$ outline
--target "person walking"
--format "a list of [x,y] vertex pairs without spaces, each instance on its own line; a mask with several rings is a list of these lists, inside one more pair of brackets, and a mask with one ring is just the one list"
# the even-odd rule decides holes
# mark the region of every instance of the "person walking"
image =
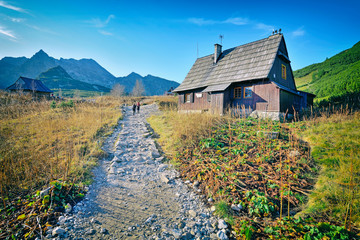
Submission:
[[139,113],[140,109],[140,102],[138,100],[137,105],[137,113]]
[[133,115],[135,115],[136,110],[136,106],[137,108],[135,101],[132,108],[133,112]]

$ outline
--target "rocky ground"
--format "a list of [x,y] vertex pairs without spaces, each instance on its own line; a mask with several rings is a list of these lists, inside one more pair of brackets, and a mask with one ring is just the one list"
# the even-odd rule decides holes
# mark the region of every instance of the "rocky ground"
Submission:
[[100,161],[100,166],[94,170],[95,176],[94,182],[90,187],[85,199],[74,207],[58,220],[58,227],[48,230],[46,238],[51,239],[182,239],[228,239],[227,235],[229,231],[225,222],[214,217],[210,208],[204,204],[197,187],[198,183],[184,182],[178,178],[178,173],[167,164],[163,164],[163,158],[158,151],[146,124],[146,118],[151,114],[158,113],[157,105],[142,106],[140,113],[134,115],[129,107],[124,108],[124,118],[111,137],[107,139],[104,149],[111,156]]

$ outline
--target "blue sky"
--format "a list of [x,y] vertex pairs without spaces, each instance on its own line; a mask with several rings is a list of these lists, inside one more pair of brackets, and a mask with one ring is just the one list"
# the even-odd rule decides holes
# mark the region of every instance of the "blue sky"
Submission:
[[219,34],[224,35],[223,49],[229,48],[264,38],[270,35],[273,29],[281,29],[284,34],[293,68],[295,70],[316,62],[320,62],[333,55],[352,46],[360,40],[360,0],[326,1],[269,1],[211,1],[138,1],[106,0],[101,1],[85,0],[64,0],[60,1],[50,0],[0,0],[0,58],[7,56],[23,56],[30,57],[41,49],[56,58],[92,58],[115,76],[124,76],[134,71],[142,75],[150,74],[181,82],[198,56],[201,57],[213,53],[214,43],[219,43]]

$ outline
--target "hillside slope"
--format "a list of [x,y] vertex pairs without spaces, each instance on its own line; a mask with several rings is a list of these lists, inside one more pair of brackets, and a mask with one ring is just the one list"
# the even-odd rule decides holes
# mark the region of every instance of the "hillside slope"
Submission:
[[169,80],[162,78],[150,75],[143,77],[140,75],[136,73],[132,72],[128,76],[122,77],[117,78],[116,82],[124,86],[125,86],[125,91],[130,94],[132,90],[135,85],[136,81],[137,80],[141,81],[144,86],[145,90],[145,95],[149,96],[154,95],[163,95],[165,91],[169,90],[172,86],[175,90],[175,88],[180,85],[180,84],[174,81]]
[[36,78],[42,73],[54,67],[61,66],[73,78],[84,82],[110,87],[114,84],[116,78],[110,73],[95,61],[91,59],[82,59],[78,60],[72,59],[56,59],[50,56],[42,50],[41,50],[30,58],[22,57],[17,58],[11,57],[6,57],[0,60],[0,88],[4,89],[16,81],[20,75],[31,78]]
[[110,90],[111,89],[99,85],[86,83],[78,80],[73,79],[61,66],[57,66],[57,67],[52,68],[45,72],[41,73],[38,77],[38,79],[42,81],[45,85],[51,89],[73,89],[90,91],[94,91],[109,92]]
[[360,41],[353,46],[353,47],[342,52],[320,63],[313,64],[301,69],[294,71],[295,81],[299,90],[306,91],[316,94],[318,99],[328,98],[334,96],[338,96],[360,92]]
[[[86,87],[87,91],[109,92],[109,89],[116,83],[123,85],[127,93],[131,93],[137,79],[143,83],[145,90],[145,94],[149,96],[154,95],[163,95],[165,91],[169,90],[171,87],[176,88],[179,83],[162,78],[149,75],[144,77],[134,72],[124,77],[115,77],[93,59],[82,59],[78,60],[72,59],[56,59],[50,56],[42,50],[41,50],[30,58],[22,57],[5,57],[0,60],[0,89],[4,89],[12,84],[21,76],[32,78],[40,77],[45,80],[45,84],[49,84],[49,88],[76,89],[80,90]],[[50,73],[42,74],[51,69]],[[100,90],[92,90],[97,87]],[[60,65],[61,69],[56,68]],[[55,74],[53,77],[51,74]]]

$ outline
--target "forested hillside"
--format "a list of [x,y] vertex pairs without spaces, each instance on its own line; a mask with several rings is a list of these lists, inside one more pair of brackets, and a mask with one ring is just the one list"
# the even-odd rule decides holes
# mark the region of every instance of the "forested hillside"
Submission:
[[298,90],[307,91],[316,94],[318,99],[326,99],[330,97],[339,96],[360,92],[360,41],[353,46],[353,47],[342,52],[320,63],[313,64],[293,72],[294,74]]

